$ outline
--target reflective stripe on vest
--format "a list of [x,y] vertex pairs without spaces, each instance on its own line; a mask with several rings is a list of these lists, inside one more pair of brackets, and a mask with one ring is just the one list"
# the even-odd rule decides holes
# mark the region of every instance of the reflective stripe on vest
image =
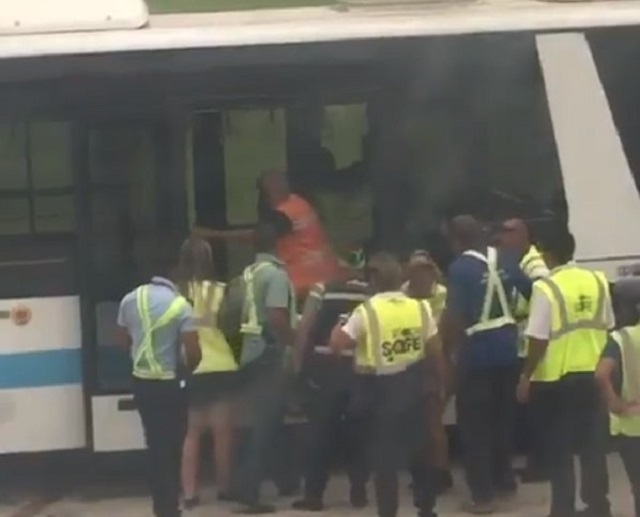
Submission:
[[[356,373],[380,376],[391,375],[402,373],[425,356],[425,344],[423,340],[423,335],[430,320],[429,314],[430,310],[426,302],[420,301],[403,296],[398,298],[371,300],[364,303],[361,307],[366,319],[366,329],[365,352],[364,357],[356,353],[355,369]],[[398,318],[384,317],[380,318],[379,312],[389,311],[387,304],[401,304],[403,311],[414,312],[407,321],[399,324]],[[403,349],[400,353],[392,350],[398,342]],[[379,319],[383,319],[383,325],[389,325],[394,326],[391,330],[382,326]],[[414,330],[414,335],[410,335],[406,332]],[[396,309],[400,309],[400,305]]]
[[[621,397],[626,402],[636,402],[640,401],[640,326],[625,327],[616,332],[612,333],[612,338],[617,342],[621,352],[622,362],[620,366],[622,370],[622,386]],[[611,414],[610,419],[611,434],[616,435],[621,435],[633,437],[640,437],[640,415],[635,415],[623,416]]]
[[[531,246],[527,252],[523,257],[519,265],[521,269],[530,279],[534,280],[548,275],[548,269],[544,260],[538,249],[534,246]],[[545,271],[545,275],[534,275],[534,271]]]
[[255,288],[254,281],[256,273],[264,269],[269,266],[276,267],[269,262],[261,262],[245,268],[243,275],[243,279],[245,283],[245,297],[243,307],[243,322],[241,326],[241,334],[261,335],[263,330],[258,321],[257,314],[257,309],[255,299]]
[[[537,280],[534,288],[540,290],[548,299],[551,306],[551,325],[549,342],[544,355],[533,374],[532,381],[553,382],[570,373],[586,373],[595,371],[596,366],[607,340],[607,333],[606,303],[608,299],[603,280],[598,273],[575,266],[566,266],[553,271],[550,277]],[[568,306],[567,300],[574,302],[574,306]]]
[[[255,275],[268,266],[275,267],[279,267],[270,262],[260,262],[244,269],[243,276],[245,284],[245,297],[243,307],[243,322],[241,326],[241,334],[262,335],[263,328],[258,321],[255,297]],[[290,284],[290,291],[289,295],[292,307],[290,307],[292,328],[296,327],[297,323],[301,316],[296,313],[296,301],[295,292]]]
[[[515,324],[515,319],[513,318],[503,284],[498,272],[497,263],[498,254],[495,248],[489,246],[486,257],[477,251],[470,250],[463,253],[465,255],[473,257],[483,262],[487,265],[487,283],[483,306],[479,321],[475,324],[469,327],[465,331],[467,335],[472,335],[477,332],[500,328],[506,325]],[[497,294],[502,316],[491,318],[491,311],[494,299]]]
[[176,373],[165,371],[155,356],[153,337],[153,333],[160,328],[169,324],[178,317],[179,317],[187,302],[183,297],[179,296],[172,302],[167,310],[154,322],[151,321],[151,317],[149,305],[149,291],[148,286],[140,286],[136,292],[136,297],[138,313],[142,324],[143,337],[133,361],[133,375],[141,379],[158,380],[164,380],[175,379]]
[[557,284],[550,277],[537,280],[548,288],[553,299],[551,300],[552,304],[557,304],[559,316],[559,326],[551,331],[550,336],[550,340],[559,339],[565,335],[578,330],[607,330],[607,323],[604,317],[604,310],[606,297],[603,283],[595,272],[591,272],[596,280],[597,286],[597,299],[596,308],[592,317],[572,322],[569,320],[567,304],[562,292]]
[[193,301],[194,319],[197,328],[202,356],[201,360],[194,374],[228,371],[235,371],[238,367],[232,351],[224,335],[217,327],[217,317],[224,294],[225,284],[214,282],[206,281],[202,282],[193,282],[189,284],[189,295]]

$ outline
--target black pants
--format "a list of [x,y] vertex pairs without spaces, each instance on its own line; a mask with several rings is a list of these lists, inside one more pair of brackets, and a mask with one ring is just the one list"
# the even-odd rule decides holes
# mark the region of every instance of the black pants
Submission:
[[467,481],[473,500],[478,503],[490,502],[495,496],[497,491],[511,491],[516,487],[512,464],[514,427],[516,404],[516,389],[519,372],[518,365],[461,371],[458,376],[458,387],[456,400],[458,426],[464,451],[464,459]]
[[581,469],[581,498],[592,515],[600,517],[607,517],[610,513],[608,497],[608,475],[606,461],[607,423],[607,415],[602,403],[593,373],[567,375],[560,381],[537,386],[533,393],[544,410],[542,415],[550,461],[551,500],[551,515],[558,516],[571,515],[575,510],[576,485],[574,467],[574,454],[578,452]]
[[640,517],[640,437],[628,437],[622,436],[618,438],[618,447],[631,487],[634,500],[635,516]]
[[135,402],[139,411],[146,439],[148,477],[153,503],[153,509],[155,517],[176,517],[180,515],[179,502],[181,457],[184,438],[187,426],[187,403],[185,390],[180,387],[178,381],[156,381],[135,379],[133,384]]
[[339,434],[343,422],[347,441],[348,461],[348,471],[352,492],[358,491],[363,492],[368,478],[366,443],[363,441],[365,420],[352,414],[349,410],[350,392],[349,378],[354,374],[351,361],[345,363],[343,359],[322,357],[313,359],[313,371],[307,373],[304,379],[305,408],[309,423],[307,464],[305,470],[305,498],[312,500],[322,500],[329,476],[330,463],[335,449],[335,439]]
[[419,404],[401,412],[381,411],[371,418],[371,457],[377,507],[379,517],[397,517],[399,500],[398,471],[408,465],[413,482],[414,503],[418,511],[418,517],[435,517],[436,489],[434,471],[429,462],[429,446],[427,433],[428,423],[426,416],[426,401],[420,400]]

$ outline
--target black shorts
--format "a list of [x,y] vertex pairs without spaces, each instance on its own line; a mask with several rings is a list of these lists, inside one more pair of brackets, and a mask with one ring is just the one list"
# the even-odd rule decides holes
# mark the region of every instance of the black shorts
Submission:
[[190,407],[197,407],[210,405],[218,401],[232,396],[238,387],[239,376],[237,371],[224,371],[222,372],[215,372],[192,375],[187,384],[188,399]]

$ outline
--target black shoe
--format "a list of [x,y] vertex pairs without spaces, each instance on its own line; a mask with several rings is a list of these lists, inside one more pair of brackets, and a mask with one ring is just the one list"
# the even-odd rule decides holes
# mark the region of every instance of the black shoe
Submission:
[[324,505],[322,501],[318,499],[308,498],[303,498],[303,499],[292,502],[292,508],[298,510],[302,511],[315,512],[322,512],[324,509]]
[[365,508],[368,504],[368,499],[366,489],[365,487],[352,487],[350,494],[350,503],[353,509],[360,509]]
[[183,504],[185,510],[190,510],[198,506],[201,502],[199,497],[198,496],[194,496],[194,497],[188,499],[184,499]]
[[225,491],[217,493],[217,497],[218,501],[223,502],[234,502],[238,500],[238,497],[231,491]]
[[274,506],[266,504],[260,503],[254,503],[250,504],[244,504],[233,513],[239,514],[250,515],[257,515],[275,513],[276,510]]

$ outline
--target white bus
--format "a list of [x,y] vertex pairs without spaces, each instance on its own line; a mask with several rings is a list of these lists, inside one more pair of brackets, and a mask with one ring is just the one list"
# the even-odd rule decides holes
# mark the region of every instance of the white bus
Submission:
[[[193,224],[230,228],[251,224],[256,218],[255,178],[265,167],[286,166],[293,182],[309,194],[329,180],[369,187],[373,196],[372,232],[376,241],[391,249],[407,248],[437,228],[443,214],[458,210],[495,218],[525,210],[532,216],[567,221],[577,240],[579,261],[605,270],[612,280],[632,270],[640,259],[640,241],[635,234],[640,218],[640,72],[635,62],[640,53],[640,2],[556,3],[525,1],[445,3],[429,7],[309,8],[229,13],[149,16],[140,8],[86,20],[43,22],[36,9],[27,20],[14,11],[0,17],[0,453],[15,453],[75,449],[103,452],[142,448],[143,438],[130,395],[127,356],[114,347],[111,337],[120,296],[145,278],[155,235],[172,231],[178,240]],[[232,244],[215,249],[220,275],[231,275],[248,260],[250,250]],[[332,152],[336,171],[319,158],[322,147]],[[506,207],[500,199],[518,200],[519,208]]]

